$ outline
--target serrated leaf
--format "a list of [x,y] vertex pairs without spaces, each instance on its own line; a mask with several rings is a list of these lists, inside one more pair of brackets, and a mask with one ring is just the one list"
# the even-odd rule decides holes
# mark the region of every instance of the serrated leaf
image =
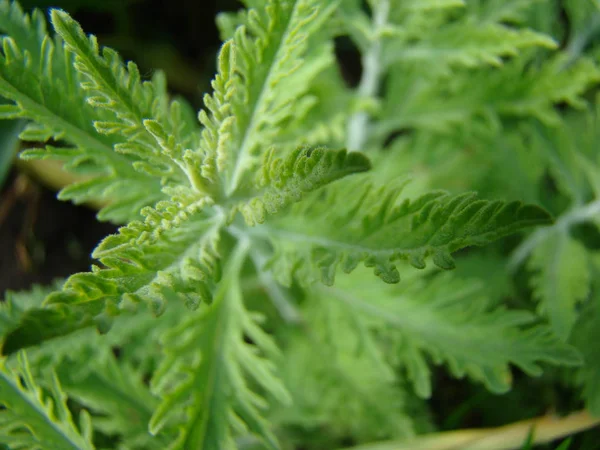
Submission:
[[23,316],[19,325],[5,339],[3,349],[4,354],[13,352],[23,347],[38,344],[47,339],[64,335],[83,327],[101,325],[128,308],[134,308],[137,303],[144,302],[157,314],[161,314],[169,301],[182,302],[194,310],[203,302],[211,301],[214,287],[220,276],[219,258],[217,246],[221,224],[217,215],[212,219],[201,212],[206,202],[202,198],[184,208],[182,204],[164,201],[156,209],[148,208],[144,211],[145,222],[135,221],[120,229],[120,233],[108,237],[96,248],[94,255],[105,268],[94,266],[91,272],[72,275],[65,283],[62,289],[49,295],[45,302],[46,308],[30,310]]
[[255,181],[257,194],[251,199],[242,203],[237,207],[243,215],[248,225],[252,226],[258,223],[263,223],[267,215],[275,214],[290,204],[301,201],[305,195],[345,176],[370,170],[370,162],[365,156],[359,153],[349,153],[344,150],[337,151],[318,148],[299,148],[284,158],[276,158],[273,151],[266,153],[262,167],[258,173]]
[[587,252],[584,246],[563,232],[559,231],[550,235],[533,252],[529,264],[529,269],[534,272],[531,279],[534,294],[540,302],[540,309],[542,313],[548,316],[555,331],[562,339],[567,339],[578,316],[577,310],[578,304],[584,300],[590,291],[591,275]]
[[[520,118],[533,117],[551,126],[560,124],[560,118],[555,109],[556,104],[565,103],[575,108],[585,107],[583,95],[588,88],[600,81],[600,71],[595,63],[589,59],[583,58],[566,68],[564,57],[558,55],[539,66],[530,66],[528,58],[521,58],[510,61],[501,67],[454,73],[451,78],[434,76],[425,80],[416,68],[407,71],[402,65],[392,68],[388,88],[391,93],[386,99],[381,115],[382,119],[374,126],[373,135],[382,138],[399,129],[412,128],[445,133],[461,123],[483,120],[494,125],[502,118]],[[436,103],[436,108],[429,108],[430,103]]]
[[[481,284],[470,280],[454,279],[450,273],[443,273],[429,278],[415,277],[409,282],[394,286],[376,286],[365,276],[355,275],[343,278],[338,287],[323,290],[323,295],[330,301],[340,301],[357,311],[357,317],[362,317],[366,327],[371,327],[375,333],[397,342],[394,359],[406,370],[418,394],[423,397],[429,397],[432,391],[430,370],[425,355],[429,355],[436,364],[446,363],[454,376],[461,377],[466,375],[477,381],[484,383],[492,392],[507,392],[511,383],[509,364],[514,364],[530,375],[537,376],[542,372],[541,361],[556,364],[577,365],[581,363],[581,357],[577,351],[557,338],[546,325],[534,325],[536,316],[524,311],[511,311],[504,308],[491,309]],[[378,295],[372,296],[373,289],[377,289]]]
[[[274,340],[260,328],[258,315],[247,310],[244,305],[238,277],[247,250],[242,243],[234,252],[225,271],[225,275],[213,302],[183,320],[181,324],[165,334],[166,354],[152,381],[153,392],[164,398],[155,412],[150,423],[150,430],[157,434],[166,424],[179,424],[179,436],[168,449],[198,449],[235,448],[233,438],[245,428],[263,440],[268,449],[278,448],[276,439],[260,412],[267,406],[263,397],[253,390],[247,377],[281,402],[288,402],[288,395],[284,387],[274,374],[274,365],[258,352],[265,352],[272,358],[278,353]],[[246,335],[253,344],[244,341]]]
[[397,44],[388,46],[384,55],[385,64],[390,65],[396,62],[429,64],[435,61],[435,70],[445,71],[444,67],[453,67],[460,66],[472,68],[484,65],[499,66],[503,64],[502,58],[517,55],[521,49],[536,46],[551,48],[556,48],[556,42],[548,36],[528,30],[516,30],[503,25],[492,23],[454,22],[437,30],[416,43],[408,45],[401,41]]
[[342,440],[348,435],[352,435],[357,442],[369,442],[393,437],[406,439],[413,436],[416,418],[412,417],[408,407],[410,394],[405,389],[399,389],[402,379],[397,373],[373,334],[363,312],[348,307],[342,302],[335,301],[317,290],[312,290],[300,311],[305,322],[301,327],[289,328],[282,331],[285,348],[281,362],[282,379],[293,397],[293,408],[280,407],[273,411],[273,421],[284,426],[298,426],[307,429],[328,429],[327,436],[315,433],[326,442],[336,439]]
[[[256,228],[250,233],[272,240],[277,253],[272,264],[278,268],[280,279],[288,279],[290,271],[299,273],[301,279],[310,278],[311,271],[318,271],[323,282],[329,285],[333,284],[337,266],[349,273],[361,262],[374,269],[375,274],[388,283],[397,283],[400,277],[396,267],[398,260],[407,260],[418,269],[424,267],[429,256],[437,266],[446,269],[455,267],[450,253],[469,246],[483,245],[527,227],[549,223],[551,217],[541,208],[514,202],[478,200],[474,194],[451,195],[441,192],[433,192],[414,200],[399,201],[401,189],[392,187],[376,188],[364,182],[338,184],[323,195],[316,195],[309,201],[300,203],[294,212]],[[345,194],[350,191],[354,193],[352,200],[348,200]]]
[[72,370],[66,363],[57,370],[63,385],[68,392],[70,397],[86,407],[92,414],[91,418],[96,430],[109,435],[119,435],[121,448],[163,450],[174,437],[168,433],[158,436],[154,436],[149,433],[148,426],[151,416],[158,403],[158,399],[151,394],[147,385],[142,378],[143,374],[133,368],[129,363],[117,360],[110,350],[100,358],[90,361],[87,373],[84,377]]
[[0,442],[13,448],[37,450],[53,450],[57,449],[90,450],[94,449],[91,438],[91,429],[89,425],[89,417],[84,410],[82,416],[84,428],[81,432],[76,427],[66,403],[66,396],[62,390],[55,375],[51,376],[52,396],[48,397],[32,377],[26,358],[22,353],[19,358],[19,368],[14,372],[7,368],[3,362],[0,368],[0,404],[3,408],[0,412]]
[[209,180],[203,179],[201,168],[204,159],[199,152],[186,152],[187,147],[194,144],[193,139],[198,137],[198,129],[188,129],[189,124],[181,118],[181,107],[177,101],[170,103],[166,98],[165,84],[160,80],[142,81],[138,68],[133,62],[123,63],[117,52],[109,48],[100,49],[95,36],[86,37],[79,24],[64,11],[54,10],[51,13],[52,22],[55,29],[65,42],[66,48],[75,54],[74,68],[81,74],[83,80],[81,86],[87,94],[87,102],[96,108],[103,109],[112,120],[96,120],[96,131],[111,135],[118,131],[120,135],[126,138],[130,154],[155,165],[169,166],[169,178],[179,183],[187,183],[201,192],[210,193]]
[[[260,149],[263,142],[270,142],[295,115],[305,116],[308,81],[333,64],[332,47],[325,43],[308,46],[311,36],[319,32],[319,28],[332,13],[339,2],[335,1],[324,3],[313,0],[294,0],[290,2],[279,2],[267,0],[252,8],[242,18],[243,26],[238,27],[232,39],[224,48],[219,58],[220,70],[213,84],[215,95],[204,99],[214,117],[200,114],[201,122],[208,128],[204,138],[214,143],[210,147],[217,152],[217,165],[224,174],[225,192],[230,195],[238,188],[247,171],[255,168],[260,159]],[[254,64],[258,59],[262,64]],[[225,102],[230,103],[226,108]]]
[[[140,200],[145,206],[164,197],[159,180],[135,171],[132,165],[134,159],[115,153],[112,146],[122,141],[124,137],[99,135],[93,126],[94,120],[106,120],[106,115],[87,104],[85,94],[80,88],[80,78],[72,71],[73,57],[71,53],[62,50],[62,41],[47,36],[45,20],[42,13],[36,10],[31,16],[24,14],[18,3],[7,0],[0,0],[0,30],[7,34],[2,37],[2,53],[0,57],[0,94],[15,104],[11,115],[34,121],[36,126],[30,124],[24,137],[32,139],[61,139],[74,146],[67,161],[85,160],[96,169],[95,177],[99,175],[105,182],[103,188],[90,193],[81,192],[75,199],[80,202],[95,201],[101,204],[111,201],[114,207],[101,213],[102,218],[121,223],[138,216]],[[49,147],[45,152],[33,152],[28,155],[33,157],[65,159],[63,151],[55,152]],[[131,197],[131,191],[146,192],[146,197],[143,201],[137,196]],[[71,169],[77,173],[76,164],[70,164]],[[127,189],[123,189],[118,183],[127,183]]]

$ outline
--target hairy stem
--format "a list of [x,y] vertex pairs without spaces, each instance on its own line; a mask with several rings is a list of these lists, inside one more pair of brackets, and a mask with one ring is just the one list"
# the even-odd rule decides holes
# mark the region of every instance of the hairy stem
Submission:
[[561,216],[553,226],[539,229],[521,244],[514,252],[508,263],[508,269],[514,272],[529,255],[532,251],[546,239],[550,237],[556,232],[567,231],[571,226],[588,220],[600,214],[600,198],[585,205],[573,209],[569,212]]
[[264,270],[264,267],[268,260],[268,256],[258,249],[254,248],[250,253],[250,256],[253,261],[260,280],[263,286],[266,290],[274,305],[285,322],[292,324],[297,324],[302,323],[302,317],[286,289],[277,282],[269,270]]
[[[290,324],[299,324],[303,322],[302,316],[297,309],[293,300],[287,290],[276,281],[271,271],[264,268],[269,259],[268,255],[257,245],[253,245],[249,255],[253,262],[260,282],[262,286],[267,292],[277,310],[284,321]],[[249,235],[246,231],[236,226],[232,225],[228,229],[230,233],[240,239],[248,239]]]
[[260,64],[268,64],[269,67],[260,87],[260,91],[254,103],[250,105],[251,109],[251,115],[249,121],[244,130],[242,139],[239,145],[238,154],[231,172],[226,189],[226,194],[229,196],[233,193],[240,183],[246,164],[252,157],[252,147],[255,143],[257,128],[260,122],[259,117],[264,108],[265,103],[275,75],[275,69],[276,65],[284,56],[290,37],[290,32],[297,13],[300,2],[299,0],[294,0],[292,9],[284,26],[285,30],[281,37],[277,47],[270,60],[264,61]]
[[[378,92],[382,75],[381,57],[382,50],[381,31],[386,26],[388,18],[390,5],[388,0],[379,0],[373,8],[372,20],[373,28],[372,42],[368,50],[363,56],[362,60],[363,68],[363,72],[358,89],[358,93],[361,98],[368,98],[375,97]],[[350,118],[348,125],[347,149],[350,151],[362,150],[367,139],[369,123],[369,117],[368,113],[364,111],[359,111]]]

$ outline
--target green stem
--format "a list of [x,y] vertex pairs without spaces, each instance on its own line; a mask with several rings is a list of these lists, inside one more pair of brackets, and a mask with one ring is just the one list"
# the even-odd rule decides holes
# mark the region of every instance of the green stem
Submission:
[[[390,6],[389,0],[379,0],[373,9],[372,20],[373,29],[372,44],[362,58],[363,72],[358,89],[358,95],[362,98],[371,98],[377,96],[383,71],[381,63],[382,55],[382,47],[381,32],[387,24]],[[348,127],[347,150],[352,151],[362,150],[368,137],[369,117],[368,113],[364,111],[360,111],[353,115],[349,120]]]
[[508,263],[508,268],[512,271],[516,270],[535,248],[555,233],[560,232],[566,232],[573,225],[584,222],[600,214],[600,198],[587,204],[573,209],[569,212],[561,216],[553,226],[543,228],[539,229],[521,244],[514,252]]

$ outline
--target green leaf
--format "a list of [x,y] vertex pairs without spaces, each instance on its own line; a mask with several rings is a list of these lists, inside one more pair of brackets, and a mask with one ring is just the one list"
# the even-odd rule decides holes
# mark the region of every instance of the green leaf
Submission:
[[225,193],[231,194],[240,186],[246,173],[258,165],[263,144],[273,141],[286,127],[286,123],[296,116],[305,117],[313,103],[307,93],[310,80],[334,63],[332,48],[329,43],[316,40],[310,46],[312,36],[317,34],[327,18],[333,13],[339,1],[325,2],[314,0],[295,0],[288,2],[265,0],[256,3],[245,15],[243,25],[237,28],[233,38],[224,47],[219,58],[220,70],[213,84],[216,93],[204,99],[213,117],[201,112],[200,119],[206,128],[205,137],[217,154],[217,166],[224,174]]
[[571,446],[572,441],[572,437],[571,437],[561,442],[561,444],[555,449],[558,450],[569,450],[569,449]]
[[24,348],[40,344],[46,340],[61,336],[65,336],[78,330],[92,326],[97,325],[94,319],[94,314],[100,314],[101,310],[90,311],[90,308],[74,308],[63,305],[50,308],[38,309],[32,309],[25,312],[21,317],[17,325],[7,334],[3,336],[1,349],[3,355],[8,355]]
[[238,207],[248,224],[252,226],[258,223],[263,223],[268,214],[275,214],[292,203],[301,201],[306,194],[316,190],[332,182],[352,174],[366,171],[370,169],[370,164],[368,159],[360,153],[349,153],[344,150],[335,151],[319,148],[299,148],[284,158],[276,158],[273,151],[266,152],[261,170],[257,173],[256,186],[257,195],[248,201],[241,203]]
[[597,417],[600,416],[600,348],[597,344],[600,339],[600,296],[596,293],[589,303],[585,305],[572,332],[571,341],[576,348],[582,353],[585,364],[578,371],[576,378],[582,388],[582,396],[591,414]]
[[260,315],[248,311],[244,306],[238,277],[247,251],[246,246],[242,242],[230,259],[222,281],[212,303],[183,319],[181,323],[165,334],[165,357],[151,381],[153,392],[164,398],[155,412],[150,423],[151,432],[157,433],[166,425],[178,424],[179,436],[169,449],[200,449],[235,448],[233,437],[246,429],[261,438],[270,450],[278,448],[276,439],[260,412],[267,406],[263,397],[251,388],[255,384],[281,402],[288,403],[288,395],[284,387],[274,374],[274,365],[270,360],[260,355],[259,351],[266,353],[269,358],[277,357],[277,348],[273,339],[259,327]]
[[49,295],[45,302],[45,308],[29,310],[22,318],[19,325],[4,340],[3,352],[10,353],[27,346],[38,344],[47,339],[65,335],[81,328],[95,325],[105,329],[114,317],[141,302],[146,303],[155,314],[161,314],[168,302],[181,302],[192,308],[197,308],[202,302],[211,301],[214,287],[220,276],[219,257],[217,246],[223,218],[217,215],[212,218],[203,213],[205,199],[201,198],[185,206],[180,203],[160,202],[156,209],[145,208],[145,222],[135,221],[120,229],[119,234],[109,236],[98,246],[93,255],[105,268],[94,266],[91,272],[76,274],[68,279],[61,290]]
[[[532,64],[531,58],[519,58],[505,64],[501,67],[478,70],[455,71],[450,78],[435,76],[426,79],[421,76],[422,71],[415,68],[408,70],[400,64],[391,69],[387,88],[390,92],[385,101],[381,115],[382,119],[374,126],[373,135],[383,139],[395,130],[413,127],[426,130],[447,133],[462,123],[471,123],[483,120],[494,125],[502,118],[520,118],[533,117],[549,125],[560,125],[560,117],[555,109],[556,104],[564,103],[576,108],[583,108],[586,104],[583,98],[585,91],[600,80],[600,71],[593,60],[582,58],[568,68],[564,66],[565,60],[561,54],[540,64]],[[433,103],[437,104],[435,108],[429,107]]]
[[189,129],[187,122],[181,118],[181,105],[177,102],[169,103],[164,81],[157,79],[150,82],[143,82],[136,64],[130,62],[125,65],[114,50],[107,48],[100,50],[95,36],[86,37],[79,24],[63,11],[53,10],[51,14],[53,26],[65,42],[66,48],[75,54],[74,68],[81,74],[83,81],[81,86],[87,94],[86,99],[92,106],[107,112],[110,118],[96,121],[94,125],[98,133],[110,135],[118,134],[126,138],[126,142],[118,147],[118,151],[138,157],[149,164],[168,167],[167,177],[180,184],[188,183],[199,191],[208,193],[206,181],[202,176],[201,169],[203,162],[202,154],[187,149],[198,138],[198,129]]
[[452,67],[460,66],[470,68],[485,65],[499,66],[503,64],[502,58],[517,55],[522,48],[538,46],[549,48],[557,48],[556,42],[548,36],[527,29],[517,30],[504,25],[493,23],[482,23],[467,20],[453,22],[441,27],[417,42],[410,45],[400,41],[388,46],[384,55],[385,64],[390,65],[397,62],[408,63],[435,64],[435,69],[442,71]]
[[522,23],[526,21],[528,14],[537,3],[544,3],[546,0],[489,0],[474,2],[474,11],[478,19],[487,22]]
[[17,152],[19,144],[18,136],[23,126],[22,121],[10,121],[0,122],[0,189],[3,186]]
[[[416,418],[412,417],[407,404],[409,393],[402,389],[402,377],[398,375],[387,359],[382,347],[374,337],[362,311],[349,308],[342,302],[334,301],[325,293],[315,290],[310,292],[300,311],[304,320],[302,326],[281,331],[285,350],[281,363],[281,376],[293,399],[294,408],[282,407],[272,411],[272,417],[276,424],[289,427],[301,427],[306,434],[315,433],[315,439],[329,443],[334,439],[340,444],[327,448],[337,448],[348,434],[353,436],[357,443],[392,438],[408,438],[413,436]],[[327,436],[314,430],[328,429]],[[326,447],[325,443],[313,445],[318,448]]]
[[150,204],[164,197],[159,179],[136,171],[133,166],[135,159],[115,152],[113,146],[123,142],[123,137],[99,135],[94,126],[94,121],[107,120],[107,115],[93,108],[86,100],[85,92],[80,89],[80,79],[73,69],[73,54],[62,49],[62,42],[47,35],[45,21],[41,12],[35,10],[31,17],[23,12],[16,1],[0,0],[0,30],[7,34],[1,38],[2,51],[0,57],[0,94],[14,103],[8,111],[6,107],[2,118],[25,118],[36,122],[35,133],[31,124],[22,134],[23,139],[46,140],[50,138],[64,141],[74,148],[48,149],[38,149],[22,154],[29,158],[54,158],[66,160],[68,169],[94,179],[94,188],[87,190],[81,188],[75,193],[64,193],[65,197],[81,202],[94,200],[100,203],[112,202],[111,206],[101,211],[98,217],[120,223],[138,216],[140,207]]
[[29,310],[41,307],[43,301],[48,294],[62,286],[63,281],[58,280],[48,287],[43,287],[35,284],[29,291],[20,292],[6,291],[0,305],[0,336],[4,335],[15,327],[19,322],[24,313]]
[[[24,158],[56,158],[81,179],[59,193],[61,199],[106,204],[99,217],[127,224],[97,247],[91,272],[75,274],[43,301],[36,291],[22,301],[11,294],[0,308],[2,351],[7,355],[27,346],[32,366],[12,371],[13,356],[7,356],[0,372],[0,423],[0,446],[43,448],[91,448],[91,424],[95,425],[98,445],[133,449],[335,448],[346,443],[405,437],[432,427],[424,400],[434,389],[429,363],[447,365],[453,377],[469,377],[497,394],[510,389],[512,365],[535,377],[546,363],[568,367],[587,362],[575,372],[590,409],[597,408],[597,371],[594,364],[597,314],[578,318],[576,308],[591,312],[593,274],[586,265],[595,236],[592,231],[574,229],[597,214],[597,139],[593,127],[578,126],[580,115],[564,121],[565,109],[587,107],[588,92],[600,79],[594,39],[576,34],[580,46],[555,51],[555,42],[537,28],[564,39],[554,3],[539,5],[521,0],[242,0],[245,10],[220,17],[220,28],[227,40],[219,52],[217,73],[198,120],[187,103],[171,99],[161,72],[145,81],[138,68],[90,36],[63,10],[50,13],[57,35],[49,36],[42,13],[26,14],[10,0],[0,0],[0,92],[11,103],[0,107],[0,118],[28,121],[19,138],[37,142]],[[564,231],[567,241],[556,240],[550,253],[575,260],[576,276],[540,281],[547,297],[568,290],[570,314],[560,318],[562,330],[581,325],[571,337],[579,352],[565,342],[568,333],[541,323],[533,312],[503,308],[508,294],[512,306],[522,302],[509,279],[495,283],[490,272],[504,273],[503,255],[494,263],[475,249],[460,276],[436,270],[454,268],[453,254],[552,220],[537,206],[432,190],[438,185],[462,192],[477,188],[494,198],[524,198],[533,203],[556,186],[562,197],[550,205],[558,212],[572,199],[572,210],[554,227],[539,231],[520,253],[528,255],[538,237]],[[356,89],[346,64],[347,35],[358,44],[363,71]],[[419,178],[408,195],[396,177],[409,169]],[[550,257],[543,246],[532,260],[543,274]],[[84,407],[82,433],[72,422],[65,395],[74,414]],[[57,372],[66,394],[46,375],[48,368]],[[56,409],[34,379],[58,398]],[[560,132],[530,133],[537,123]],[[389,284],[382,284],[358,265],[364,264]],[[345,146],[366,151],[370,157],[337,149]],[[569,17],[582,21],[570,5]],[[566,233],[577,232],[582,245]]]
[[[277,268],[276,275],[287,284],[290,273],[298,272],[301,279],[308,279],[315,268],[324,284],[333,285],[337,266],[350,273],[362,260],[386,283],[397,283],[400,278],[396,266],[399,259],[407,260],[416,268],[423,268],[429,256],[438,267],[450,270],[455,265],[450,253],[469,246],[483,245],[527,227],[551,222],[549,214],[539,207],[513,202],[478,200],[474,194],[451,195],[441,192],[432,192],[414,200],[399,201],[401,189],[392,187],[376,188],[361,180],[354,183],[339,183],[323,194],[301,203],[290,213],[280,219],[275,219],[248,232],[274,242],[276,253],[272,265]],[[348,191],[354,193],[350,200],[347,195]]]
[[[159,336],[179,321],[183,309],[171,304],[167,313],[157,319],[147,309],[139,308],[135,314],[123,314],[115,319],[113,328],[103,335],[90,328],[48,341],[37,347],[28,349],[27,357],[32,375],[44,377],[50,367],[57,372],[61,385],[71,399],[75,400],[90,411],[92,423],[96,431],[109,435],[118,435],[122,448],[135,449],[164,449],[173,438],[169,433],[156,437],[148,433],[148,422],[159,401],[150,393],[148,385],[143,381],[148,365],[153,366],[159,357],[155,350],[159,343]],[[0,305],[0,333],[4,334],[18,324],[19,319],[29,310],[40,307],[45,297],[61,285],[40,288],[28,292],[10,293]],[[13,357],[8,359],[8,367],[13,368]],[[118,360],[113,351],[118,348],[120,354]]]
[[88,362],[88,374],[82,377],[77,375],[68,364],[62,365],[58,372],[64,387],[72,398],[88,409],[92,414],[91,419],[95,429],[107,435],[119,435],[121,448],[136,449],[165,449],[174,436],[166,434],[158,436],[151,435],[148,429],[148,424],[153,413],[158,404],[158,399],[151,394],[148,387],[142,379],[143,374],[134,369],[130,364],[117,360],[112,352],[107,352],[103,357]]
[[[388,339],[396,342],[393,357],[407,373],[420,397],[429,397],[432,391],[431,378],[427,355],[437,364],[446,363],[454,376],[459,377],[467,376],[485,384],[487,388],[496,393],[506,392],[511,386],[510,364],[514,364],[529,375],[537,376],[542,373],[541,362],[569,365],[581,364],[579,353],[556,337],[548,326],[535,325],[536,316],[524,311],[511,311],[502,307],[491,309],[482,284],[466,279],[454,279],[450,273],[442,273],[429,278],[417,277],[396,286],[375,285],[366,274],[344,277],[336,288],[321,288],[327,301],[340,301],[357,312],[357,316],[363,319],[366,327],[371,328],[375,336],[380,335],[381,345]],[[378,294],[373,296],[375,288]]]
[[533,252],[528,266],[534,273],[531,279],[531,283],[534,289],[534,294],[540,302],[540,309],[542,313],[548,316],[556,334],[566,341],[577,319],[578,314],[577,310],[580,303],[586,299],[590,291],[590,283],[591,279],[590,264],[586,249],[583,245],[569,236],[566,232],[558,231],[549,235]]
[[66,403],[66,396],[62,390],[55,375],[51,376],[51,390],[52,396],[48,397],[33,379],[25,355],[21,354],[19,358],[19,367],[14,371],[8,369],[3,361],[0,371],[0,404],[3,408],[0,412],[0,441],[10,446],[10,448],[52,450],[58,449],[91,450],[95,448],[92,442],[92,432],[89,420],[89,416],[84,410],[81,414],[81,433],[76,427]]

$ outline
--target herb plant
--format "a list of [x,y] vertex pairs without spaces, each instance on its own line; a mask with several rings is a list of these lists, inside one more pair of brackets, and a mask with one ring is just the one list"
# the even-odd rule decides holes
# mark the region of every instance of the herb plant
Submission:
[[[514,367],[530,376],[545,375],[581,396],[591,414],[600,416],[599,289],[600,160],[597,152],[598,116],[594,94],[600,79],[594,40],[600,17],[597,2],[567,0],[568,34],[552,1],[508,0],[264,0],[244,0],[245,10],[217,17],[224,43],[218,55],[218,70],[198,116],[184,99],[170,97],[161,71],[145,81],[136,66],[85,33],[65,11],[50,10],[51,32],[41,11],[25,14],[16,2],[0,0],[0,94],[8,101],[0,106],[1,118],[28,120],[20,140],[46,144],[20,153],[23,159],[58,159],[79,179],[59,192],[60,199],[99,205],[98,219],[123,225],[117,234],[106,237],[92,253],[98,264],[52,287],[7,294],[0,313],[3,358],[0,379],[0,442],[9,449],[139,449],[334,448],[389,440],[403,442],[435,429],[426,401],[440,390],[432,374],[440,364],[455,378],[466,377],[499,395],[511,389]],[[346,85],[334,49],[341,36],[352,42],[362,55],[362,75],[357,88]]]

